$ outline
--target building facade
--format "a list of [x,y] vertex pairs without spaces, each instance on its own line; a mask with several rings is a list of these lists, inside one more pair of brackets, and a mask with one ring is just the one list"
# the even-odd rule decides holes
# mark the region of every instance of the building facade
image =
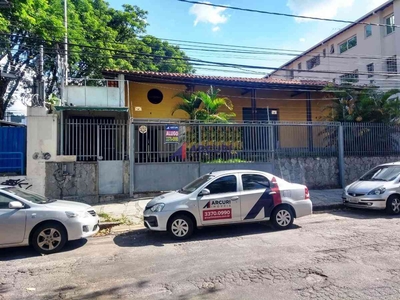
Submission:
[[[338,84],[351,82],[360,85],[375,85],[385,90],[397,87],[400,79],[399,73],[400,43],[400,28],[395,28],[396,20],[400,19],[400,0],[392,0],[385,3],[340,31],[332,35],[280,67],[279,70],[268,75],[269,78],[303,79],[326,80]],[[385,26],[378,26],[372,24],[385,24]]]
[[129,108],[130,117],[134,119],[179,119],[186,120],[190,117],[182,111],[173,112],[176,105],[183,102],[176,94],[187,91],[206,91],[212,86],[220,91],[218,96],[227,98],[232,102],[235,115],[234,121],[243,122],[256,121],[260,122],[273,121],[321,121],[327,112],[325,108],[331,104],[332,94],[323,91],[328,82],[309,80],[289,80],[266,78],[244,78],[171,73],[153,72],[109,70],[104,72],[105,76],[111,80],[119,78],[128,84],[125,87],[125,106]]

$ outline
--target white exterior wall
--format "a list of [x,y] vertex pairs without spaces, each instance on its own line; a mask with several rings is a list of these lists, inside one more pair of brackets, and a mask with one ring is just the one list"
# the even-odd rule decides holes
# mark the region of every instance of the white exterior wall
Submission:
[[124,107],[124,95],[121,95],[121,89],[116,87],[102,87],[80,86],[73,86],[71,85],[66,87],[67,95],[67,100],[68,104],[72,104],[75,106],[102,107]]
[[[45,194],[45,162],[48,161],[54,160],[57,154],[57,144],[58,122],[57,115],[47,114],[46,108],[42,107],[28,107],[27,114],[27,180],[32,186],[30,189],[40,194]],[[46,160],[41,157],[36,158],[34,153],[49,153],[52,157],[48,160]]]
[[[334,37],[305,55],[301,56],[284,68],[294,70],[294,79],[307,79],[333,81],[340,84],[340,76],[344,73],[351,73],[356,70],[360,73],[367,73],[367,64],[374,63],[374,72],[380,72],[387,73],[386,58],[392,56],[397,55],[398,72],[400,73],[400,28],[396,28],[396,30],[390,34],[386,36],[386,27],[372,26],[372,35],[366,38],[364,24],[357,24]],[[400,23],[400,0],[394,0],[394,4],[362,21],[367,22],[385,24],[385,18],[394,13],[396,25]],[[395,84],[400,83],[400,76],[375,75],[369,79],[367,75],[359,75],[359,80],[358,84],[370,84],[373,79],[375,84],[385,89],[392,88]],[[357,34],[357,45],[341,54],[338,45]],[[320,55],[320,64],[307,72],[307,61],[318,54]],[[290,79],[290,72],[285,70],[281,70],[273,73],[271,77],[283,79]],[[311,72],[313,71],[325,71],[340,72],[341,74]],[[335,50],[335,54],[330,54],[331,45],[334,45]],[[298,64],[302,63],[302,71],[298,71]],[[323,57],[323,49],[326,49],[326,57]]]

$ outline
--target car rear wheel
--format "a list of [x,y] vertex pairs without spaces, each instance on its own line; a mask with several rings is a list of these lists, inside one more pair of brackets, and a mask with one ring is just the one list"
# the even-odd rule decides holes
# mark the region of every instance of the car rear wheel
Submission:
[[396,215],[400,213],[400,197],[396,195],[393,195],[388,198],[386,205],[386,212],[390,214]]
[[287,229],[291,227],[293,223],[294,219],[294,215],[292,211],[289,207],[283,206],[274,210],[271,217],[271,221],[274,228],[280,230]]
[[185,215],[176,215],[169,221],[168,230],[169,234],[175,239],[177,239],[181,240],[189,238],[192,234],[194,230],[194,225],[192,219]]
[[36,251],[43,254],[51,254],[60,251],[63,247],[67,241],[67,235],[65,229],[62,225],[55,223],[47,223],[38,227],[32,235],[31,244]]

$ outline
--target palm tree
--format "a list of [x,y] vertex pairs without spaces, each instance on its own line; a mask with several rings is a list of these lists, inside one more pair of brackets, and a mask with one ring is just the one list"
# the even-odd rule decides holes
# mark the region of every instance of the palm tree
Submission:
[[173,109],[172,116],[177,111],[181,110],[188,114],[191,120],[198,120],[210,122],[228,122],[232,118],[236,116],[236,114],[232,112],[232,113],[221,112],[219,111],[222,107],[226,107],[229,111],[233,111],[233,104],[228,98],[224,98],[218,97],[219,89],[215,89],[211,86],[207,92],[199,91],[193,93],[191,92],[184,92],[178,93],[175,97],[181,98],[182,102],[177,104]]
[[195,92],[196,97],[201,100],[202,104],[200,109],[196,112],[198,119],[206,121],[223,122],[228,122],[232,118],[236,116],[236,114],[232,112],[232,113],[221,112],[219,111],[222,107],[226,107],[229,111],[233,111],[233,104],[228,98],[224,97],[222,98],[217,95],[221,91],[218,89],[214,89],[212,85],[207,92],[199,91]]
[[197,97],[195,93],[189,92],[181,92],[176,95],[173,97],[181,98],[182,102],[177,104],[173,109],[172,114],[173,116],[176,111],[183,111],[187,114],[188,114],[191,120],[196,120],[197,118],[197,113],[199,109],[201,102],[201,100]]

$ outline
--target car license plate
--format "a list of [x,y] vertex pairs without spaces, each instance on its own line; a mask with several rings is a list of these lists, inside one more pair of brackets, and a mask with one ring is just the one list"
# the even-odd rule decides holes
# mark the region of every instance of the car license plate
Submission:
[[352,203],[358,203],[358,199],[348,198],[348,201]]

